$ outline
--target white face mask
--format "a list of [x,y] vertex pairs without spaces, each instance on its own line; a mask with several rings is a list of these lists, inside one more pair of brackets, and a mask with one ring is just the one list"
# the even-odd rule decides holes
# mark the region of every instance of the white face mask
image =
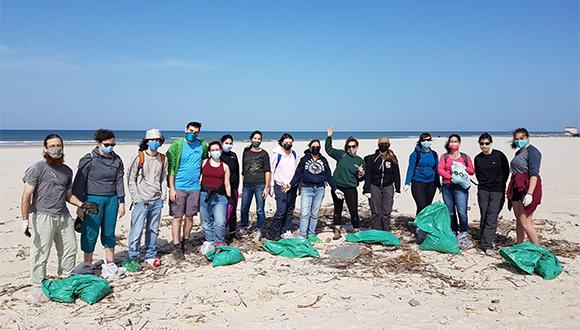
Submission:
[[63,147],[58,147],[52,147],[46,148],[46,154],[50,156],[51,158],[58,159],[63,157]]
[[233,149],[233,145],[231,144],[223,144],[223,148],[224,152],[229,152]]

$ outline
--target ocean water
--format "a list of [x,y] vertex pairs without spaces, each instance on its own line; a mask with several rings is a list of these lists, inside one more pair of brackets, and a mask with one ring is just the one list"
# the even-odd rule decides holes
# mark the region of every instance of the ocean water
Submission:
[[[41,145],[45,136],[52,133],[58,134],[64,139],[66,144],[88,144],[93,143],[94,130],[10,130],[0,129],[0,146],[37,145]],[[360,131],[344,132],[338,131],[334,133],[334,139],[344,139],[350,136],[354,136],[358,139],[376,139],[383,136],[387,136],[391,138],[417,137],[423,132],[419,131]],[[232,134],[236,141],[249,141],[250,131],[203,131],[199,136],[207,141],[218,140],[225,134]],[[134,144],[139,142],[145,135],[145,131],[129,130],[115,130],[117,143],[124,144]],[[293,135],[294,139],[300,141],[308,141],[316,138],[322,140],[326,137],[326,131],[295,131],[297,132],[288,132]],[[478,136],[483,132],[477,131],[461,131],[457,132],[445,131],[429,131],[435,137],[445,137],[453,133],[457,133],[463,136]],[[277,140],[285,132],[279,131],[263,131],[263,141]],[[184,135],[183,131],[163,131],[163,135],[170,140]],[[551,136],[562,135],[562,132],[533,132],[533,135]],[[508,131],[498,132],[488,132],[494,136],[508,136],[512,133]]]

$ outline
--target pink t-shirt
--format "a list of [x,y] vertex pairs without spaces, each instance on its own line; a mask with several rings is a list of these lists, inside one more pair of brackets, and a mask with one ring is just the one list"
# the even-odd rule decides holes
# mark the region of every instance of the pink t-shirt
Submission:
[[466,171],[469,175],[473,175],[475,171],[473,165],[471,158],[466,153],[467,163],[466,165],[463,159],[460,154],[459,157],[455,159],[452,158],[451,155],[447,156],[447,160],[445,162],[445,155],[449,155],[446,153],[441,155],[438,165],[438,171],[439,175],[443,178],[443,184],[450,184],[452,175],[451,171],[452,163],[457,162],[461,163],[466,166]]

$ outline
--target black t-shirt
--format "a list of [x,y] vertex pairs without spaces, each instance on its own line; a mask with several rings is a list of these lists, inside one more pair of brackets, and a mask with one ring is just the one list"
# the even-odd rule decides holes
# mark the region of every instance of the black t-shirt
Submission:
[[270,171],[270,159],[268,153],[263,149],[258,152],[254,152],[249,149],[243,151],[242,168],[243,184],[248,185],[265,184],[265,173]]
[[506,184],[510,174],[509,164],[506,156],[500,151],[496,150],[492,150],[491,154],[487,155],[482,152],[477,155],[474,161],[475,173],[480,189],[491,192],[505,192]]

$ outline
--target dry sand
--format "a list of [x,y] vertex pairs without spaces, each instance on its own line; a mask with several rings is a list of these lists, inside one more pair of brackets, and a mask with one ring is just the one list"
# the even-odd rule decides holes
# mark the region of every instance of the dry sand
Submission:
[[[145,329],[186,328],[238,328],[315,329],[452,328],[510,329],[539,328],[570,329],[578,327],[580,315],[580,264],[577,256],[580,250],[580,139],[562,138],[533,138],[532,142],[543,152],[542,170],[544,199],[536,214],[536,227],[539,231],[542,244],[556,252],[565,270],[556,280],[547,281],[538,276],[524,275],[506,264],[498,257],[486,257],[473,248],[458,256],[419,251],[406,223],[414,214],[415,205],[409,193],[404,193],[395,202],[394,233],[403,240],[400,248],[365,246],[363,253],[355,262],[330,261],[325,253],[334,246],[346,244],[342,240],[316,245],[322,259],[289,259],[270,255],[248,240],[234,242],[244,253],[247,261],[233,266],[214,268],[192,247],[186,262],[176,265],[169,254],[170,227],[166,208],[159,238],[163,267],[112,281],[114,292],[98,304],[89,306],[79,300],[74,304],[50,302],[42,305],[29,303],[28,239],[21,234],[19,204],[22,188],[21,178],[25,169],[41,157],[41,147],[1,147],[0,230],[2,237],[0,244],[0,329],[74,328]],[[513,215],[505,209],[501,213],[498,235],[498,245],[512,244],[516,233]],[[394,139],[391,145],[400,158],[403,177],[414,143],[413,139]],[[117,223],[118,257],[121,261],[125,255],[130,219],[128,215]],[[470,190],[469,216],[472,238],[477,238],[479,216],[475,187]],[[75,168],[79,158],[92,147],[88,146],[66,146],[65,151],[69,166]],[[115,148],[127,165],[136,153],[134,146],[123,145]],[[321,225],[331,222],[331,200],[328,190],[321,216]],[[475,138],[465,138],[461,149],[473,157],[479,151]],[[494,147],[503,151],[511,159],[513,152],[509,147],[507,138],[497,138]],[[366,155],[374,150],[376,141],[362,141],[359,155]],[[360,206],[362,221],[369,222],[368,203],[361,197]],[[196,218],[194,241],[200,243],[203,237]],[[322,226],[320,236],[324,241],[332,235],[330,229]],[[49,265],[49,276],[56,273],[54,250]],[[273,198],[266,205],[268,222],[273,213]],[[441,152],[444,138],[436,138],[434,148]],[[297,150],[305,149],[306,142],[296,142]],[[266,142],[264,148],[271,151],[275,143]],[[98,247],[96,260],[104,254]],[[235,149],[240,155],[242,146],[238,144]],[[335,146],[342,146],[340,139]]]

